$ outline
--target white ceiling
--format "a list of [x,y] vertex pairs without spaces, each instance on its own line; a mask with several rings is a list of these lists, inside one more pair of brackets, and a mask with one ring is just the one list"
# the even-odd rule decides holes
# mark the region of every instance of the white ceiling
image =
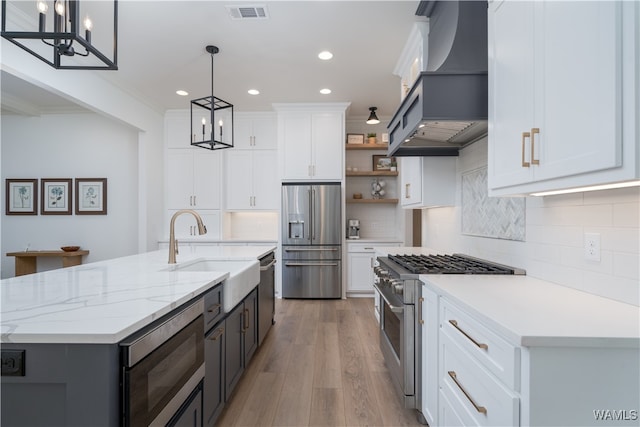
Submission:
[[[143,1],[119,0],[118,71],[97,71],[110,81],[138,96],[160,111],[189,108],[189,99],[210,95],[211,73],[211,58],[204,46],[211,44],[218,46],[221,52],[215,55],[214,95],[232,103],[237,111],[270,111],[272,103],[301,102],[351,102],[348,118],[366,117],[369,106],[377,106],[380,117],[391,117],[400,101],[400,82],[393,72],[413,24],[422,18],[415,16],[419,1],[247,1]],[[2,96],[15,102],[21,98],[47,111],[56,102],[48,96],[34,96],[33,87],[2,72]],[[270,18],[263,20],[251,19],[235,20],[230,17],[225,6],[258,5],[266,5]],[[316,55],[322,50],[330,50],[335,55],[331,61],[320,61]],[[176,89],[188,90],[190,96],[182,97],[175,94]],[[261,93],[258,97],[247,94],[249,88],[257,88]],[[319,95],[319,90],[326,87],[333,91],[330,95]],[[68,101],[61,100],[61,108],[69,108]],[[94,26],[99,25],[99,18],[95,18]]]

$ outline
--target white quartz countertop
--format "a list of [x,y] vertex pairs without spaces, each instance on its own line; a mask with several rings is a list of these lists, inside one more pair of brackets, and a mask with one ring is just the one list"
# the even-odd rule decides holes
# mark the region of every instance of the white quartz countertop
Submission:
[[[1,343],[83,343],[114,344],[214,286],[228,277],[228,271],[212,272],[193,272],[174,270],[167,264],[168,254],[167,249],[13,278],[0,281],[0,311]],[[181,248],[177,258],[178,265],[198,259],[239,260],[254,261],[275,250],[275,246],[229,246]]]
[[514,345],[532,347],[539,346],[640,347],[640,308],[638,307],[527,276],[453,275],[432,275],[420,275],[420,280],[436,292],[469,312],[484,323],[499,332]]

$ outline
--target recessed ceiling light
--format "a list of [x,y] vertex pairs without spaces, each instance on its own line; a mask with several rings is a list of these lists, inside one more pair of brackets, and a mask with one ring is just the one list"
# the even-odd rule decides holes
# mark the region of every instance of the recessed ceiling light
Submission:
[[176,93],[177,94],[181,96],[187,96],[188,94],[188,92],[183,90],[177,90]]
[[248,92],[248,94],[253,95],[257,95],[261,93],[258,90],[254,89],[249,89]]
[[320,90],[320,93],[324,95],[330,94],[331,92],[331,90],[327,88],[324,88]]
[[318,57],[323,60],[328,60],[332,58],[333,56],[333,54],[331,52],[327,51],[323,51],[318,54]]

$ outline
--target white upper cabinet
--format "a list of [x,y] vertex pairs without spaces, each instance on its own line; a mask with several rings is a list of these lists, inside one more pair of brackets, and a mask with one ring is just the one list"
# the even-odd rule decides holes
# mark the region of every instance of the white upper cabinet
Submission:
[[221,179],[221,151],[211,151],[199,148],[189,148],[185,149],[167,149],[167,209],[220,209]]
[[491,195],[514,195],[630,180],[638,178],[637,108],[638,100],[638,41],[634,35],[638,25],[639,6],[637,2],[568,2],[562,1],[530,2],[495,1],[489,5],[489,141],[488,176]]
[[277,178],[277,150],[227,150],[226,157],[226,210],[277,210],[279,205],[279,186]]
[[456,157],[442,156],[433,157],[400,157],[401,201],[402,208],[412,209],[445,206],[451,206],[455,205],[456,183]]
[[308,180],[342,180],[344,172],[344,165],[345,111],[349,103],[337,104],[278,104],[274,105],[278,113],[278,137],[282,163],[281,167],[283,180],[303,179]]
[[234,148],[241,149],[277,149],[277,121],[275,113],[236,113],[234,116]]

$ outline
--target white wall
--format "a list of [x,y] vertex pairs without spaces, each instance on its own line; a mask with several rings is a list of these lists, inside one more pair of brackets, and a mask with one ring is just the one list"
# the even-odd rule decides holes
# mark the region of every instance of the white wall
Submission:
[[[640,187],[542,197],[527,197],[526,202],[526,236],[524,242],[461,235],[461,173],[487,165],[487,143],[485,139],[462,150],[458,162],[456,206],[448,208],[424,209],[422,215],[422,245],[444,252],[459,252],[526,269],[527,275],[640,306]],[[584,233],[600,233],[602,250],[600,262],[586,261],[583,255],[583,245]]]
[[[6,252],[24,250],[28,244],[32,250],[56,249],[64,245],[78,245],[91,251],[83,262],[103,260],[137,253],[138,242],[138,131],[93,113],[32,116],[2,115],[1,148],[1,169],[2,183],[7,178],[107,178],[107,215],[40,215],[40,186],[38,190],[38,216],[8,216],[2,211],[2,253],[1,278],[14,276],[14,258],[5,256]],[[60,259],[38,258],[38,270],[43,271],[60,267]],[[5,185],[2,189],[2,200],[5,200]]]
[[36,86],[58,95],[102,116],[137,130],[137,150],[138,166],[136,179],[139,191],[137,203],[138,207],[137,230],[137,248],[139,252],[156,249],[158,240],[164,230],[163,201],[164,188],[163,125],[163,112],[155,110],[142,100],[110,83],[105,77],[115,71],[56,70],[2,38],[1,45],[0,65],[3,70]]

